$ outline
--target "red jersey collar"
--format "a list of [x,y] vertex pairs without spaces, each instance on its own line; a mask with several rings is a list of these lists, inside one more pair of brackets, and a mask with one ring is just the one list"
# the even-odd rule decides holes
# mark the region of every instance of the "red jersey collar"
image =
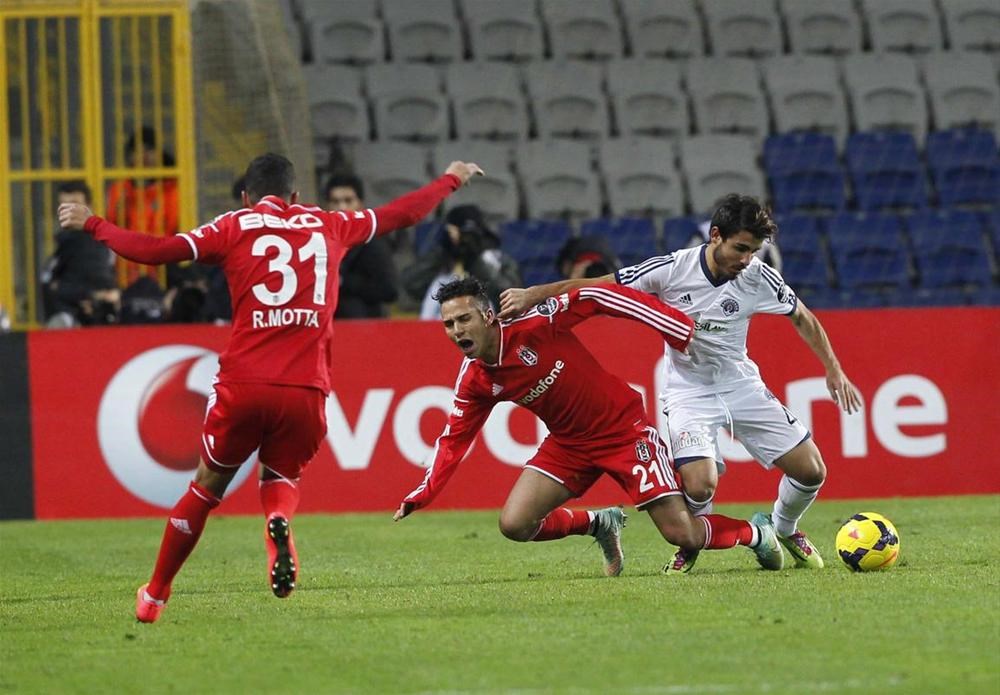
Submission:
[[275,195],[267,195],[260,199],[253,207],[256,209],[261,206],[272,209],[276,209],[282,211],[290,207],[290,203]]

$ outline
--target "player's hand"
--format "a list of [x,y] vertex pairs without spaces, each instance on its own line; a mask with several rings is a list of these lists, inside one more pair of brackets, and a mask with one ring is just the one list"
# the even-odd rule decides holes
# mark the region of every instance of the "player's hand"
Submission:
[[452,174],[459,178],[463,186],[475,175],[484,176],[484,172],[477,164],[458,161],[453,161],[446,170],[444,174]]
[[508,288],[501,293],[500,298],[500,309],[499,318],[504,319],[516,317],[523,313],[538,302],[534,296],[533,288]]
[[857,389],[848,379],[841,369],[838,368],[828,372],[826,379],[827,386],[833,401],[847,413],[860,412],[862,405],[861,397]]
[[393,519],[394,522],[406,517],[414,511],[416,507],[414,503],[403,501],[394,514]]
[[61,229],[76,230],[82,230],[87,219],[94,214],[86,205],[79,203],[62,203],[58,209],[58,218]]

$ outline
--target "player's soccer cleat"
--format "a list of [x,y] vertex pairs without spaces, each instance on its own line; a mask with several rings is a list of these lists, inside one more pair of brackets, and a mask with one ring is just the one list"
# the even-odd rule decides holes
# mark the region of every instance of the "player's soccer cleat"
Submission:
[[166,600],[159,600],[155,599],[147,593],[148,583],[141,585],[137,591],[136,600],[136,608],[135,612],[137,620],[144,623],[153,623],[161,616],[166,604]]
[[824,567],[824,562],[817,549],[806,536],[803,532],[799,531],[786,537],[778,535],[777,537],[779,541],[794,559],[795,565],[798,568],[820,569]]
[[692,569],[699,555],[699,551],[692,551],[678,548],[673,557],[663,568],[663,573],[670,575],[677,575],[687,573]]
[[285,516],[275,515],[268,519],[266,527],[266,541],[269,563],[269,577],[271,588],[275,596],[282,598],[289,596],[295,588],[297,576],[297,554],[295,550],[289,523]]
[[782,570],[784,562],[784,556],[770,517],[760,512],[754,514],[750,521],[758,530],[759,540],[757,546],[752,549],[757,558],[758,563],[766,570]]
[[625,525],[627,517],[621,507],[611,507],[594,511],[594,529],[592,534],[603,553],[605,560],[604,572],[606,576],[619,576],[623,570],[624,558],[621,543],[621,531]]

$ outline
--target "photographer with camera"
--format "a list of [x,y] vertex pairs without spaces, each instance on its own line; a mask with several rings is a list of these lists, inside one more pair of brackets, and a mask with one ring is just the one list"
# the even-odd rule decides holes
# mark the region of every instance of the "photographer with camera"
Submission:
[[444,227],[432,249],[416,259],[413,264],[403,270],[402,277],[403,286],[414,298],[422,297],[420,319],[440,319],[440,305],[432,297],[440,285],[457,277],[474,276],[485,285],[490,299],[494,306],[499,306],[499,295],[504,289],[520,286],[521,280],[517,261],[499,249],[499,238],[487,225],[482,212],[477,205],[461,205],[450,210],[446,215]]

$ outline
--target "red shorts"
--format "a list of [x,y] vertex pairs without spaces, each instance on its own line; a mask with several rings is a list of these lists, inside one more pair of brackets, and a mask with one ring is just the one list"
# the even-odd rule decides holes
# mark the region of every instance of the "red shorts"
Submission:
[[298,479],[302,469],[315,455],[326,433],[325,394],[317,388],[249,383],[215,383],[209,401],[202,437],[202,456],[209,468],[220,473],[233,472],[259,448],[258,457],[262,465],[289,479]]
[[534,469],[562,484],[576,497],[582,496],[604,473],[609,474],[629,495],[636,508],[640,508],[661,497],[680,494],[682,490],[681,480],[669,463],[666,447],[655,428],[645,422],[636,427],[634,439],[620,444],[589,449],[564,447],[551,437],[546,438],[533,458],[526,463],[524,467]]

